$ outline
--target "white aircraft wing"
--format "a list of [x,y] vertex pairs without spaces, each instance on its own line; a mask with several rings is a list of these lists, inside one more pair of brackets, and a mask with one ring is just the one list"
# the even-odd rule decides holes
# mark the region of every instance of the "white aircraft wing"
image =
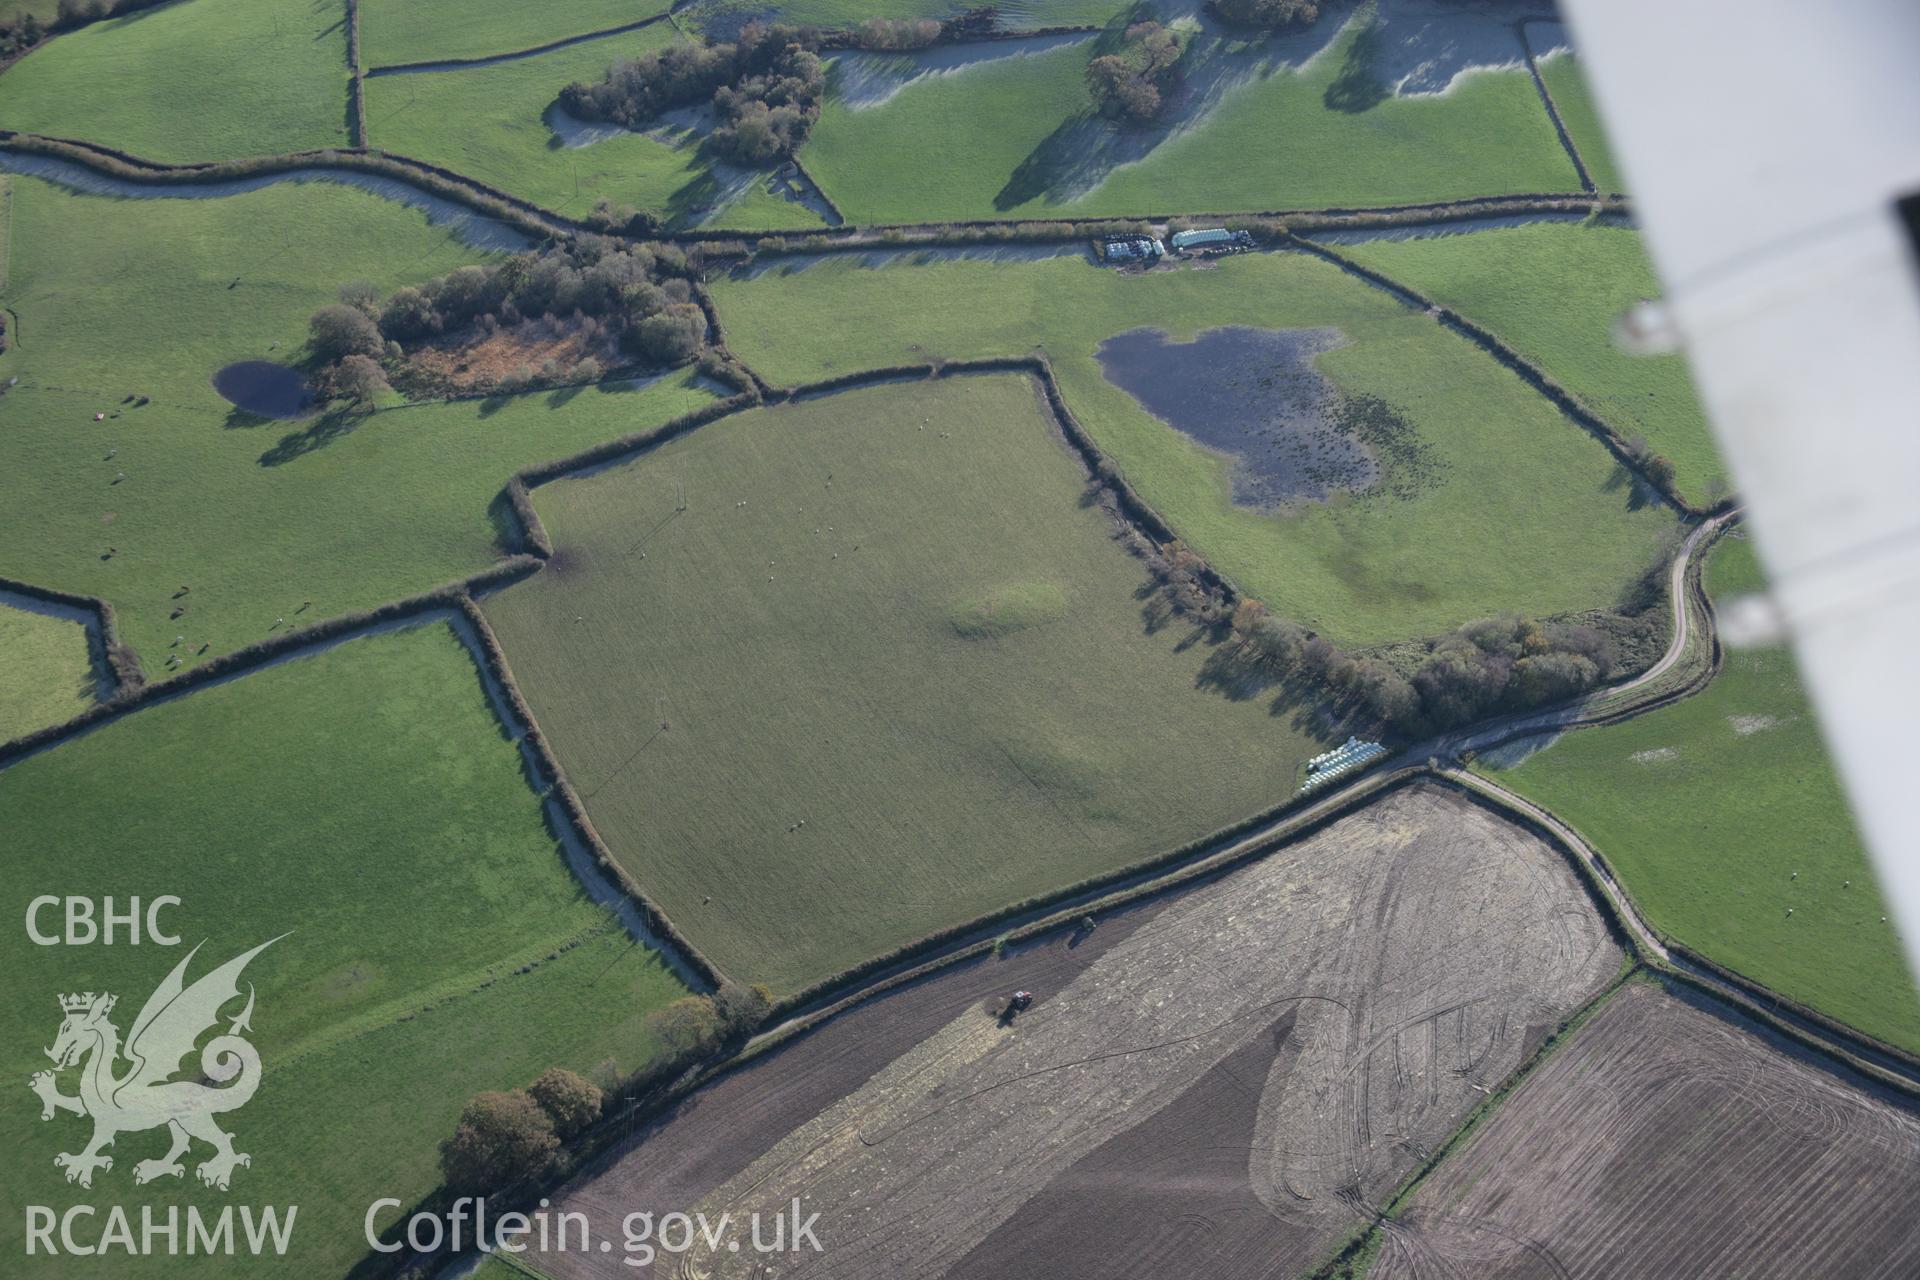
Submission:
[[1850,0],[1833,6],[1766,0],[1565,0],[1573,37],[1666,292],[1666,314],[1686,353],[1773,585],[1766,613],[1791,640],[1917,973],[1920,969],[1920,787],[1913,745],[1920,720],[1920,274],[1920,203],[1899,203],[1920,194],[1920,22],[1917,0]]

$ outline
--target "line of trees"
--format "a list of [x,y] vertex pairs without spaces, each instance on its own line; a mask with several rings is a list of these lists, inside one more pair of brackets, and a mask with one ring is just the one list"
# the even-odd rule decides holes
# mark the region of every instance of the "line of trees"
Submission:
[[0,59],[8,58],[32,48],[49,35],[78,28],[92,22],[156,6],[169,0],[59,0],[53,18],[43,19],[33,12],[21,13],[0,22]]
[[1316,21],[1320,15],[1320,0],[1209,0],[1209,9],[1222,21],[1232,25],[1269,31],[1295,26],[1306,26]]
[[938,20],[924,19],[871,17],[854,28],[854,36],[860,47],[882,51],[904,51],[925,48],[937,42],[944,33],[945,26]]
[[1379,657],[1354,657],[1297,623],[1271,615],[1257,600],[1242,599],[1230,622],[1236,641],[1276,669],[1305,676],[1358,700],[1376,719],[1411,738],[1446,731],[1492,716],[1557,703],[1592,689],[1608,677],[1618,664],[1613,640],[1597,627],[1578,623],[1546,623],[1515,615],[1479,620],[1428,643],[1426,652],[1409,676]]
[[711,44],[678,44],[612,65],[599,83],[570,83],[560,94],[561,107],[577,117],[638,128],[674,108],[709,102],[722,118],[708,144],[722,156],[742,164],[761,165],[792,154],[806,138],[818,116],[825,83],[824,67],[817,53],[821,37],[815,29],[753,23],[743,29],[736,41]]
[[[440,1163],[446,1188],[456,1194],[484,1195],[505,1191],[549,1174],[561,1163],[563,1145],[587,1132],[600,1118],[607,1104],[607,1089],[572,1071],[554,1066],[523,1089],[482,1092],[468,1102],[452,1135],[440,1145]],[[688,995],[646,1015],[646,1027],[657,1047],[656,1058],[623,1086],[629,1089],[674,1076],[720,1049],[740,1042],[763,1022],[772,1008],[772,995],[765,987],[726,984],[713,995]]]
[[[1202,557],[1176,540],[1159,546],[1134,529],[1123,540],[1145,563],[1159,595],[1173,613],[1201,627],[1227,630],[1243,655],[1278,676],[1312,681],[1355,703],[1370,719],[1413,739],[1464,726],[1491,716],[1555,704],[1597,687],[1620,666],[1619,646],[1609,627],[1638,648],[1652,624],[1652,610],[1662,599],[1667,546],[1625,595],[1615,612],[1596,616],[1606,627],[1585,621],[1541,621],[1512,614],[1476,621],[1421,645],[1415,659],[1400,649],[1394,662],[1381,655],[1353,656],[1299,623],[1273,615],[1258,601],[1245,596],[1230,604],[1228,590]],[[1098,489],[1114,481],[1111,461],[1103,460],[1093,485]]]
[[[315,381],[324,394],[365,405],[389,391],[388,372],[403,369],[408,348],[445,335],[489,332],[527,320],[544,319],[588,330],[588,337],[611,330],[622,350],[646,366],[673,367],[696,360],[705,345],[706,320],[691,291],[697,264],[675,245],[627,246],[599,237],[580,237],[489,265],[469,265],[382,298],[371,285],[354,281],[342,287],[339,301],[321,308],[309,319],[309,351],[319,367]],[[595,380],[603,370],[591,357],[570,371],[548,370],[538,376],[544,382]],[[530,370],[522,384],[531,385],[537,378]]]

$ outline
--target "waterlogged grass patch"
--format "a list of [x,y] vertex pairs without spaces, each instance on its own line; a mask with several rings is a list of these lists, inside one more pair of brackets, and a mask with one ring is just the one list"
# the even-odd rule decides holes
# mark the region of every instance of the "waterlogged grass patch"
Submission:
[[[1652,559],[1673,513],[1647,497],[1605,449],[1474,344],[1324,262],[1299,253],[1253,253],[1222,260],[1212,269],[1177,268],[1129,275],[1095,268],[1076,257],[1029,261],[938,260],[878,267],[836,260],[712,284],[731,347],[771,382],[785,386],[858,370],[935,359],[1045,355],[1075,416],[1186,543],[1271,609],[1355,649],[1443,632],[1470,620],[1513,611],[1540,617],[1612,605]],[[1341,393],[1335,424],[1366,445],[1385,474],[1367,493],[1264,510],[1234,501],[1234,460],[1170,426],[1109,377],[1098,352],[1110,339],[1139,330],[1164,331],[1167,375],[1201,387],[1209,377],[1238,381],[1221,392],[1250,415],[1265,412],[1260,378],[1298,367],[1285,362],[1211,363],[1209,332],[1237,326],[1253,331],[1335,330],[1347,340],[1314,356],[1311,366]]]
[[950,612],[949,623],[957,634],[970,639],[998,637],[1057,620],[1067,612],[1067,594],[1057,585],[1050,583],[1018,583],[994,587],[982,595],[962,601]]
[[1246,326],[1227,326],[1200,332],[1190,342],[1171,342],[1163,331],[1139,328],[1102,341],[1096,353],[1105,376],[1161,421],[1230,460],[1233,501],[1238,505],[1271,511],[1298,502],[1323,502],[1338,496],[1413,498],[1438,483],[1446,464],[1401,412],[1375,397],[1345,395],[1316,365],[1320,356],[1345,344],[1346,338],[1336,329],[1265,330]]

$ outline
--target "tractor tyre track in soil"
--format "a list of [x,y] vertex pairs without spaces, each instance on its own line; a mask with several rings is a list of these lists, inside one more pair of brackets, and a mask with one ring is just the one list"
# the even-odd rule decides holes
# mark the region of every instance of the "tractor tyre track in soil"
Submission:
[[[1168,1223],[1212,1222],[1232,1238],[1208,1246],[1210,1276],[1296,1273],[1372,1216],[1372,1208],[1555,1028],[1616,975],[1622,955],[1570,867],[1551,846],[1448,787],[1412,785],[1242,869],[1106,914],[1090,936],[1067,926],[1004,954],[975,956],[863,1005],[720,1077],[647,1126],[553,1200],[598,1222],[624,1205],[678,1203],[741,1216],[799,1196],[823,1213],[821,1266],[844,1276],[994,1274],[1013,1253],[1043,1255],[1048,1276],[1150,1274]],[[1137,1270],[1114,1270],[1114,1254],[1060,1247],[1054,1224],[1079,1213],[1096,1240],[1132,1229],[1142,1248]],[[1189,1195],[1143,1219],[1153,1195],[1134,1154],[1148,1150],[1193,1178]],[[617,1257],[549,1254],[540,1267],[566,1277],[623,1273]],[[684,1258],[675,1274],[734,1274],[748,1259]],[[1014,985],[1035,991],[1035,1005],[1011,1021],[995,1015]],[[1190,1124],[1210,1116],[1209,1140],[1195,1143]],[[781,1273],[809,1274],[806,1259],[786,1260]],[[1101,1191],[1118,1183],[1135,1191],[1111,1199]]]
[[1913,1099],[1842,1072],[1767,1028],[1678,984],[1631,981],[1551,1057],[1517,1086],[1491,1116],[1412,1192],[1397,1220],[1382,1223],[1383,1246],[1371,1274],[1383,1280],[1469,1275],[1598,1277],[1735,1275],[1767,1279],[1817,1275],[1904,1277],[1920,1266],[1920,1118]]

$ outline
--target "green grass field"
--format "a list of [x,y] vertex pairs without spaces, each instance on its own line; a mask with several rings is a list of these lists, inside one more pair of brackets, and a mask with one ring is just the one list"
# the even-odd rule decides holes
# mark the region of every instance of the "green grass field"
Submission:
[[[1575,732],[1515,766],[1488,775],[1566,818],[1606,856],[1651,924],[1722,964],[1891,1043],[1920,1051],[1920,1004],[1875,880],[1788,648],[1729,651],[1724,669],[1702,694],[1618,725]],[[1735,536],[1721,543],[1709,564],[1707,587],[1719,599],[1760,587],[1761,575],[1749,543]]]
[[[709,21],[747,18],[835,29],[853,27],[871,17],[945,19],[971,6],[956,0],[780,0],[777,4],[758,0],[700,0],[681,12],[678,19],[692,30]],[[1009,0],[996,6],[1000,30],[1024,30],[1045,26],[1101,24],[1129,6],[1124,0]]]
[[[302,1274],[342,1274],[364,1251],[359,1221],[377,1195],[412,1202],[438,1185],[435,1148],[472,1092],[522,1084],[550,1064],[590,1071],[609,1058],[630,1072],[653,1051],[641,1019],[685,990],[656,954],[640,949],[585,893],[564,861],[464,647],[445,623],[361,639],[142,711],[8,768],[0,785],[0,824],[9,832],[12,929],[4,942],[11,978],[0,1001],[6,1072],[21,1092],[0,1118],[0,1139],[19,1155],[2,1176],[11,1203],[298,1204],[293,1258]],[[60,1022],[59,992],[109,989],[120,997],[114,1020],[124,1034],[148,994],[192,945],[206,941],[189,977],[284,933],[245,973],[257,990],[253,1037],[266,1068],[258,1097],[226,1119],[253,1165],[237,1171],[230,1195],[170,1180],[135,1189],[132,1165],[165,1150],[164,1133],[123,1133],[90,1191],[66,1185],[51,1158],[84,1142],[84,1122],[66,1114],[44,1124],[23,1087]],[[184,946],[37,947],[18,925],[33,895],[117,895],[178,895],[183,903],[163,918]],[[158,1260],[156,1274],[210,1274],[205,1259]],[[21,1217],[7,1215],[0,1245],[21,1266]],[[37,1259],[13,1275],[67,1274],[65,1260]],[[226,1259],[225,1274],[254,1274],[250,1260]]]
[[519,0],[363,0],[361,11],[362,65],[367,68],[442,59],[465,59],[495,55],[537,46],[567,37],[624,25],[667,12],[668,0],[563,0],[559,3],[531,5]]
[[[1433,634],[1473,618],[1508,611],[1545,615],[1608,605],[1649,560],[1668,512],[1635,502],[1623,472],[1600,445],[1471,344],[1325,263],[1297,254],[1252,254],[1225,260],[1219,267],[1121,275],[1069,258],[1030,263],[947,262],[870,269],[841,261],[712,286],[732,347],[764,376],[781,385],[917,359],[1020,355],[1038,346],[1051,359],[1071,407],[1132,482],[1200,553],[1270,607],[1356,648]],[[1438,486],[1412,500],[1320,504],[1277,515],[1231,503],[1228,462],[1166,426],[1106,379],[1093,355],[1101,340],[1139,326],[1163,328],[1178,340],[1226,323],[1274,328],[1337,327],[1350,342],[1319,357],[1319,367],[1345,390],[1378,396],[1401,409],[1445,465]]]
[[[715,181],[694,137],[675,143],[630,131],[581,147],[563,147],[545,117],[566,83],[599,79],[611,62],[661,47],[681,38],[669,24],[658,24],[640,31],[486,68],[372,78],[366,82],[370,142],[381,149],[446,166],[567,216],[584,217],[599,198],[650,210],[679,225],[694,221],[698,208],[715,200]],[[718,218],[718,224],[748,229],[820,227],[820,219],[802,206],[766,194],[763,179]]]
[[1604,192],[1622,192],[1626,188],[1616,164],[1590,90],[1575,54],[1559,53],[1539,63],[1540,74],[1554,100],[1555,106],[1597,188]]
[[1212,647],[1180,622],[1148,625],[1144,566],[1112,542],[1109,517],[1079,502],[1085,474],[1048,428],[1029,380],[1002,376],[880,387],[728,418],[623,467],[541,488],[534,499],[560,552],[550,569],[484,601],[522,687],[599,830],[642,886],[691,937],[735,977],[789,991],[926,932],[1177,845],[1288,797],[1299,761],[1319,747],[1267,694],[1234,700],[1196,683]]
[[85,628],[81,623],[0,602],[0,655],[4,655],[4,667],[0,667],[0,742],[74,717],[94,701],[96,685]]
[[1724,471],[1682,355],[1636,356],[1621,351],[1611,339],[1614,322],[1639,301],[1660,296],[1661,288],[1635,230],[1601,224],[1543,223],[1470,233],[1343,246],[1340,251],[1447,304],[1495,332],[1577,394],[1628,438],[1639,436],[1674,461],[1679,490],[1694,502],[1709,502],[1726,490]]
[[7,71],[0,94],[0,127],[76,138],[127,150],[147,159],[172,162],[212,161],[348,144],[349,75],[344,7],[340,0],[183,0],[170,5],[96,23],[54,39]]
[[681,149],[636,132],[577,148],[562,147],[544,116],[566,83],[597,80],[612,62],[664,46],[680,38],[669,25],[659,24],[633,33],[491,67],[436,73],[378,77],[366,81],[370,142],[379,148],[443,165],[563,214],[585,216],[599,197],[656,210],[665,210],[675,192],[697,181],[706,173],[691,145]]
[[[766,177],[757,177],[742,193],[708,215],[698,219],[698,225],[715,229],[783,232],[820,230],[825,224],[822,218],[804,205],[768,190]],[[704,200],[703,188],[697,185],[688,193]]]
[[0,0],[0,21],[6,21],[30,13],[37,15],[43,20],[51,20],[57,12],[59,0]]
[[[20,345],[0,360],[0,380],[17,374],[22,382],[0,400],[0,496],[23,535],[0,551],[0,572],[113,601],[124,633],[155,674],[178,635],[188,653],[217,653],[270,636],[280,618],[290,625],[374,606],[485,568],[501,554],[491,507],[512,470],[668,419],[711,399],[683,374],[638,393],[585,390],[394,409],[359,422],[270,422],[234,412],[210,387],[211,373],[234,359],[292,357],[305,339],[307,317],[345,281],[362,277],[389,289],[445,272],[478,255],[416,211],[337,184],[285,184],[225,199],[127,201],[72,194],[34,178],[14,180],[13,268],[3,303],[21,316]],[[122,404],[136,394],[153,398],[144,408]]]
[[1302,66],[1279,62],[1261,45],[1205,36],[1195,37],[1185,65],[1187,79],[1222,84],[1209,111],[1157,136],[1119,128],[1095,118],[1081,77],[1097,46],[1091,41],[921,79],[878,106],[857,109],[831,99],[801,157],[852,222],[902,222],[951,218],[1134,215],[1185,210],[1219,212],[1430,201],[1507,192],[1574,190],[1577,179],[1524,70],[1463,76],[1446,94],[1353,100],[1337,87],[1370,82],[1362,26],[1350,24],[1321,55]]

